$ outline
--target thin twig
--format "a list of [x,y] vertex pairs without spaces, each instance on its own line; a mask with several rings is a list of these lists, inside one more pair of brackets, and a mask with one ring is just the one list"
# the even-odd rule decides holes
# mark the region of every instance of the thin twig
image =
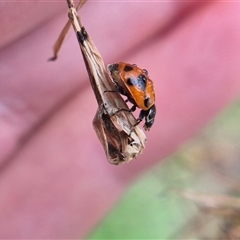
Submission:
[[[55,43],[53,47],[53,57],[50,58],[49,61],[55,61],[57,59],[59,51],[60,51],[61,47],[66,36],[69,30],[71,25],[71,21],[69,20],[68,20],[64,27],[60,33],[60,34]],[[87,1],[88,0],[82,0],[81,2],[80,0],[76,8],[77,12]],[[68,8],[73,2],[71,1],[67,1],[68,4]]]

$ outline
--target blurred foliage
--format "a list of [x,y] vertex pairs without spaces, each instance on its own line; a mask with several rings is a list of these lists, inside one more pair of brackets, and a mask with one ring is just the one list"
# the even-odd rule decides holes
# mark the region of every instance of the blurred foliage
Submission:
[[216,119],[209,124],[197,137],[186,144],[174,155],[162,162],[135,181],[112,211],[98,226],[88,239],[191,239],[207,239],[211,238],[218,239],[240,239],[240,150],[240,101],[237,101]]

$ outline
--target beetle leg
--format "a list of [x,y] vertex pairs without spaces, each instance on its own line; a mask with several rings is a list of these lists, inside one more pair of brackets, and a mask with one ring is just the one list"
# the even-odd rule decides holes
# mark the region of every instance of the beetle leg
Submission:
[[[133,105],[129,111],[132,112],[134,112],[136,109],[136,105]],[[127,100],[128,102],[128,99]]]
[[115,112],[114,115],[121,111],[132,112],[134,112],[136,110],[136,106],[134,105],[129,109],[120,109]]
[[139,116],[137,120],[137,122],[134,126],[134,127],[140,123],[144,118],[145,117],[146,117],[148,111],[142,110],[141,109]]
[[109,92],[115,92],[116,93],[118,91],[112,90],[104,90],[103,94],[104,93]]

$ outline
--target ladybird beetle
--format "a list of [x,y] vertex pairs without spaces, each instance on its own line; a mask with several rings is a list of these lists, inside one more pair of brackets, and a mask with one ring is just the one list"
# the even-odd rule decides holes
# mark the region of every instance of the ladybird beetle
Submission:
[[116,90],[121,94],[127,96],[127,101],[131,102],[134,106],[129,111],[135,111],[137,107],[141,109],[139,116],[137,120],[137,125],[145,118],[144,130],[150,130],[154,122],[155,114],[156,116],[155,95],[152,80],[148,76],[147,70],[138,68],[135,64],[129,64],[121,62],[117,63],[108,65],[108,69],[113,80],[116,86]]

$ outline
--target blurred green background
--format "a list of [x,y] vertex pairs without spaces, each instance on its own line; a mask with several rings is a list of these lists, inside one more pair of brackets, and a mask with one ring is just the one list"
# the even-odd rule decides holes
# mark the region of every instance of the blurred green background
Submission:
[[196,137],[188,142],[172,156],[166,159],[143,175],[137,179],[126,191],[124,196],[106,217],[88,237],[88,239],[194,239],[207,239],[211,238],[218,239],[240,239],[240,160],[240,100],[238,100],[214,120]]

